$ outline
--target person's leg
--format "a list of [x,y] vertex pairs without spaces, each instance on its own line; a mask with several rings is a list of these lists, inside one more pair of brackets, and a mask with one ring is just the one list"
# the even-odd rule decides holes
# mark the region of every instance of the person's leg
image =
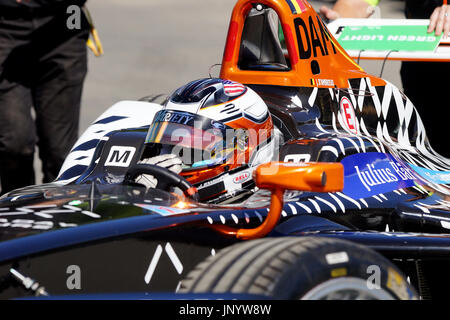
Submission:
[[1,194],[22,187],[30,185],[35,183],[33,164],[33,158],[35,142],[35,128],[31,113],[31,104],[32,104],[29,75],[32,71],[32,59],[27,41],[29,34],[30,23],[22,19],[9,19],[0,13],[0,170]]
[[424,62],[403,62],[401,69],[401,77],[405,95],[410,99],[416,108],[424,124],[430,144],[435,151],[446,157],[450,157],[450,145],[447,140],[449,134],[450,124],[450,118],[448,115],[448,110],[450,105],[450,101],[448,95],[449,90],[447,78],[450,73],[450,63]]
[[65,19],[63,14],[62,18],[55,18],[45,23],[37,32],[36,42],[42,53],[39,63],[35,89],[33,93],[38,137],[39,154],[43,164],[44,182],[51,182],[56,178],[65,158],[78,138],[79,117],[83,83],[87,70],[87,56],[86,41],[88,34],[86,25],[83,26],[83,30],[68,31],[65,25]]
[[31,94],[29,89],[19,85],[17,85],[7,90],[1,87],[4,82],[0,81],[0,169],[1,191],[2,194],[15,189],[35,184],[35,176],[33,166],[35,139],[35,128],[33,120],[31,116]]

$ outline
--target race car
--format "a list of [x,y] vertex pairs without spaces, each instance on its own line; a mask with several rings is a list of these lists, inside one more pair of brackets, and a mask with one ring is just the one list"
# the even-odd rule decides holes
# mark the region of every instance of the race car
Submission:
[[436,153],[431,147],[419,115],[412,103],[397,87],[387,81],[368,74],[349,57],[308,2],[303,0],[238,0],[232,14],[219,78],[195,80],[181,87],[168,96],[156,95],[137,101],[122,101],[112,106],[91,125],[74,146],[54,182],[8,192],[0,200],[0,298],[41,297],[96,297],[163,298],[283,299],[423,299],[444,297],[448,281],[444,275],[450,259],[449,176],[450,161]]

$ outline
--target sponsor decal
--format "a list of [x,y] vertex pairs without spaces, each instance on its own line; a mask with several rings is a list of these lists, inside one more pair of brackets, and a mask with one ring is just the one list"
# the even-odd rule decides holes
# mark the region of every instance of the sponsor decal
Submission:
[[421,181],[416,178],[410,168],[394,159],[391,155],[377,152],[355,154],[344,158],[341,162],[344,166],[344,188],[343,193],[355,199],[368,197],[374,195],[412,186],[416,184],[421,184]]
[[411,164],[407,164],[422,177],[427,180],[433,183],[440,184],[450,184],[450,171],[438,171],[420,167]]
[[391,290],[402,300],[409,300],[414,297],[412,293],[409,289],[407,283],[403,278],[397,271],[390,267],[388,269],[388,277],[386,285]]
[[321,86],[334,87],[334,80],[330,79],[311,79],[311,82],[313,86]]
[[311,155],[309,154],[288,154],[290,155],[286,155],[284,159],[284,162],[292,162],[296,163],[309,162],[311,159]]
[[113,146],[111,148],[104,166],[128,167],[130,164],[132,160],[135,153],[136,149],[135,147],[123,146]]
[[358,134],[358,130],[356,117],[353,106],[350,100],[346,97],[342,97],[340,102],[340,106],[341,114],[346,125],[348,130],[352,133],[354,134]]
[[196,188],[199,190],[210,186],[220,182],[226,179],[228,175],[228,174],[224,176],[222,176],[219,178],[208,181],[207,181],[203,183],[199,186]]
[[331,277],[334,278],[338,277],[342,277],[346,276],[348,272],[347,273],[347,268],[336,268],[338,269],[333,269],[331,272]]
[[233,178],[233,182],[237,184],[240,184],[246,181],[250,178],[250,173],[248,172],[244,172],[238,175]]
[[317,16],[315,21],[312,16],[309,16],[307,23],[300,17],[294,19],[294,23],[297,37],[298,46],[300,59],[309,59],[312,57],[316,58],[319,56],[327,56],[330,54],[336,54],[336,49],[329,35],[328,31]]
[[330,253],[324,256],[328,264],[330,265],[343,263],[347,263],[349,260],[349,258],[346,252],[343,251],[341,252]]
[[194,119],[193,115],[189,113],[173,111],[168,111],[165,110],[158,112],[155,117],[154,122],[170,122],[180,124],[187,125]]
[[183,265],[179,257],[176,253],[170,242],[167,242],[163,248],[162,244],[158,244],[154,253],[152,257],[149,265],[144,277],[144,280],[147,285],[149,285],[157,269],[159,264],[163,253],[166,255],[166,259],[169,258],[178,275],[180,275],[183,271]]

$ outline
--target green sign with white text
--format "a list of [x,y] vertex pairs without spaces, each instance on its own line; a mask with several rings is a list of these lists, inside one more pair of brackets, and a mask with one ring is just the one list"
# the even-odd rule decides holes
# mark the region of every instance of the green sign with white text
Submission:
[[437,36],[433,33],[427,33],[427,26],[408,25],[396,26],[348,26],[344,27],[342,33],[339,37],[338,42],[347,50],[362,50],[385,51],[395,50],[398,51],[428,51],[433,52],[436,48],[442,36]]

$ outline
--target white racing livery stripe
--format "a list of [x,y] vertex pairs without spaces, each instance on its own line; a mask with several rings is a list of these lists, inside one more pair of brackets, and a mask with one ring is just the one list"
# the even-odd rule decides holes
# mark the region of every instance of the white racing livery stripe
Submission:
[[335,200],[338,205],[343,213],[345,213],[345,207],[341,200],[332,193],[328,193],[330,196],[331,197]]
[[263,219],[261,215],[258,213],[260,212],[254,211],[255,215],[257,216],[261,223],[263,220]]
[[309,207],[304,204],[300,202],[296,202],[296,204],[304,209],[307,213],[311,214],[312,212],[312,211]]
[[144,277],[144,281],[148,284],[150,283],[152,277],[160,258],[163,250],[161,245],[158,245],[150,263],[150,264]]
[[101,216],[95,213],[85,210],[81,211],[82,214],[89,216],[93,218],[97,218],[95,219],[101,218]]
[[335,148],[331,146],[325,146],[323,147],[322,147],[321,151],[328,151],[332,152],[337,158],[339,155],[339,153],[336,148]]
[[341,140],[336,138],[334,138],[330,141],[335,141],[338,145],[340,149],[340,150],[344,156],[346,154],[345,152],[345,148]]
[[337,192],[336,194],[345,199],[353,203],[354,204],[361,210],[361,205],[355,200],[345,195],[340,192]]
[[47,214],[40,212],[34,212],[34,215],[39,216],[46,219],[50,219],[54,217],[53,216],[49,214]]
[[[47,210],[43,210],[39,212],[41,213],[48,214],[53,214],[70,213],[74,213],[74,210],[70,209],[51,209]],[[77,210],[77,212],[80,211],[82,210]]]
[[83,209],[73,206],[69,205],[65,205],[62,207],[75,211],[80,211]]
[[369,206],[365,199],[362,198],[358,200],[362,202],[360,203],[362,203],[367,207],[365,208],[369,208]]
[[359,146],[357,145],[353,139],[346,137],[342,138],[348,141],[354,146],[358,153],[360,152]]
[[308,104],[312,107],[314,104],[317,96],[318,90],[317,86],[316,88],[315,86],[308,100]]
[[321,209],[317,202],[316,201],[312,199],[309,199],[307,200],[311,202],[318,213],[321,213]]
[[59,222],[60,227],[66,228],[71,227],[75,227],[78,225],[74,223],[69,223]]
[[374,195],[371,197],[377,200],[381,203],[384,201],[380,199],[377,195]]
[[315,124],[319,130],[325,133],[329,134],[329,132],[324,129],[320,123],[318,118],[315,119]]
[[388,198],[383,194],[381,192],[378,196],[384,199],[384,200],[388,200]]
[[365,145],[364,141],[362,140],[360,136],[357,135],[356,137],[360,143],[361,149],[364,154],[366,152]]
[[170,259],[174,266],[178,274],[181,274],[183,270],[183,266],[181,262],[175,252],[173,248],[170,244],[171,243],[167,243],[165,247],[165,250]]
[[297,211],[295,207],[296,206],[291,205],[293,204],[288,204],[288,205],[291,210],[293,215],[297,215]]
[[325,204],[331,208],[335,213],[337,212],[337,208],[331,203],[328,201],[317,196],[315,196],[315,199]]
[[423,212],[426,213],[430,213],[430,211],[426,208],[416,204],[414,204],[414,208],[415,207],[419,209]]

